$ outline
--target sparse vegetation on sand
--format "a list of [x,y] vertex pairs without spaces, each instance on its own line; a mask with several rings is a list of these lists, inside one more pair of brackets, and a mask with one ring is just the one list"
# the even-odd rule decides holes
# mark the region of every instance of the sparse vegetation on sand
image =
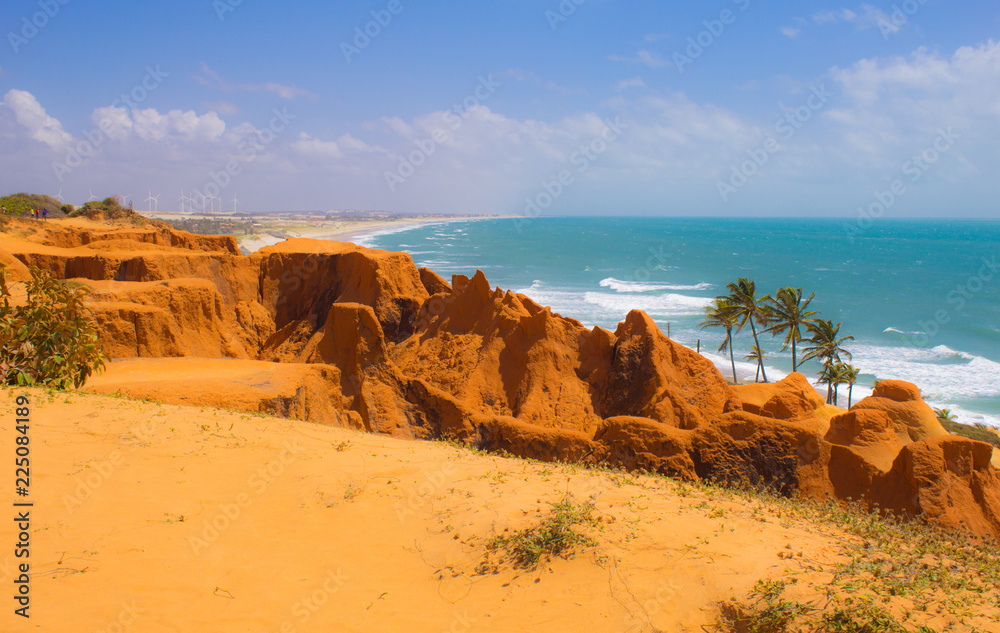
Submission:
[[593,540],[579,528],[595,527],[600,521],[595,514],[595,505],[590,501],[579,503],[570,494],[552,506],[551,511],[533,526],[509,534],[507,529],[503,534],[492,537],[486,544],[486,556],[478,571],[483,574],[498,569],[503,563],[509,563],[518,568],[530,569],[554,557],[570,557],[582,548],[594,544]]

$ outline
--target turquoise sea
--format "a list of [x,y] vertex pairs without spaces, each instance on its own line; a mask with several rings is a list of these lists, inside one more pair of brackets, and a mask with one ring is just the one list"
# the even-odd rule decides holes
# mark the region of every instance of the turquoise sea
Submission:
[[[817,295],[812,305],[825,318],[843,322],[842,333],[856,337],[848,347],[863,375],[853,394],[856,401],[869,392],[873,379],[902,379],[916,383],[932,406],[950,408],[966,423],[980,422],[1000,427],[1000,223],[991,221],[879,220],[864,226],[845,220],[783,219],[603,218],[522,218],[447,222],[368,236],[361,241],[367,245],[410,252],[418,266],[428,266],[447,278],[454,273],[469,275],[481,268],[493,285],[516,290],[564,315],[613,330],[631,308],[646,310],[676,340],[693,348],[701,341],[701,351],[729,374],[728,358],[715,352],[725,335],[721,330],[699,330],[705,306],[739,276],[754,279],[761,295],[788,284]],[[791,370],[791,352],[780,352],[780,339],[765,336],[761,343],[767,354],[768,378],[776,380]],[[737,360],[753,345],[749,328],[736,338]],[[737,367],[742,379],[753,380],[753,365],[744,361]],[[819,364],[807,363],[803,372],[814,379]]]

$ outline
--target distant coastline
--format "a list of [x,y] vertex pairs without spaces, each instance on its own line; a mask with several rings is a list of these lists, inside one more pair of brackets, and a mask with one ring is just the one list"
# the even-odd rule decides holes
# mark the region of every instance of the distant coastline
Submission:
[[[375,236],[402,231],[426,225],[505,218],[510,216],[492,215],[396,215],[385,213],[339,213],[328,212],[324,213],[279,213],[248,216],[252,219],[254,233],[242,235],[237,231],[233,234],[243,252],[249,254],[271,245],[277,244],[289,238],[303,238],[362,243]],[[157,213],[149,216],[171,222],[203,218],[199,214]]]

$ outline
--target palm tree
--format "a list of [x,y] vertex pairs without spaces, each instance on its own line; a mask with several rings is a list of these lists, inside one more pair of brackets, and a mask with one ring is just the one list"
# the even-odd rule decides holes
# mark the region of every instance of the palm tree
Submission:
[[[733,305],[738,321],[737,332],[743,329],[748,322],[750,323],[754,341],[754,347],[760,348],[755,325],[756,322],[765,328],[768,324],[768,303],[770,299],[769,295],[760,298],[756,298],[755,282],[744,278],[739,278],[736,283],[728,283],[727,288],[730,292],[729,296],[720,297],[716,299],[726,299]],[[768,382],[762,361],[758,360],[758,367],[765,383]]]
[[845,364],[843,377],[844,379],[844,383],[848,385],[849,389],[848,396],[848,404],[847,408],[850,409],[852,405],[852,397],[853,387],[856,383],[859,375],[859,369],[849,364]]
[[[853,336],[838,337],[842,322],[834,326],[832,321],[819,319],[807,325],[812,335],[809,341],[813,344],[807,348],[802,360],[818,359],[824,363],[824,373],[830,373],[833,365],[841,363],[841,355],[844,355],[847,359],[851,359],[851,353],[842,347],[845,342],[854,340]],[[832,404],[832,382],[827,382],[828,386],[827,402]]]
[[833,390],[833,406],[839,406],[839,385],[847,383],[848,373],[848,365],[839,362],[835,362],[831,366],[830,372],[831,374]]
[[751,350],[744,358],[749,361],[757,361],[758,369],[757,373],[755,376],[755,382],[759,381],[760,371],[763,365],[763,361],[766,360],[766,355],[758,346],[754,346]]
[[955,422],[958,418],[948,409],[935,409],[936,416],[939,422],[944,423],[951,422]]
[[817,384],[826,384],[828,387],[826,402],[828,404],[833,404],[832,386],[836,378],[834,365],[830,363],[825,363],[818,377]]
[[725,297],[719,297],[709,306],[705,308],[706,318],[700,325],[701,329],[708,327],[723,327],[726,331],[726,337],[717,350],[724,353],[728,345],[733,374],[733,383],[737,382],[735,363],[733,349],[733,331],[738,325],[738,317],[734,306]]
[[801,288],[784,287],[778,290],[775,297],[769,300],[769,318],[774,324],[765,331],[774,335],[785,334],[782,351],[791,346],[793,359],[793,372],[797,371],[796,345],[802,338],[801,328],[815,321],[815,316],[819,312],[808,310],[809,303],[814,299],[815,292],[803,301]]

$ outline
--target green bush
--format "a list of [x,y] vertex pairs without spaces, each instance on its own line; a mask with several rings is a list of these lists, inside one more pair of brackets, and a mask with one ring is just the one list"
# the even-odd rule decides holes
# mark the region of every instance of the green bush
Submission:
[[5,267],[0,266],[0,370],[5,384],[14,385],[39,384],[63,389],[82,386],[93,373],[102,370],[107,359],[98,338],[98,332],[83,301],[90,291],[87,287],[52,278],[49,273],[36,267],[30,268],[31,280],[26,283],[27,299],[25,305],[11,307],[11,294],[7,284]]
[[33,209],[48,209],[50,213],[50,217],[55,217],[59,215],[59,211],[64,204],[51,196],[36,194],[18,193],[12,195],[0,197],[0,204],[6,208],[9,215],[22,216],[30,216]]

